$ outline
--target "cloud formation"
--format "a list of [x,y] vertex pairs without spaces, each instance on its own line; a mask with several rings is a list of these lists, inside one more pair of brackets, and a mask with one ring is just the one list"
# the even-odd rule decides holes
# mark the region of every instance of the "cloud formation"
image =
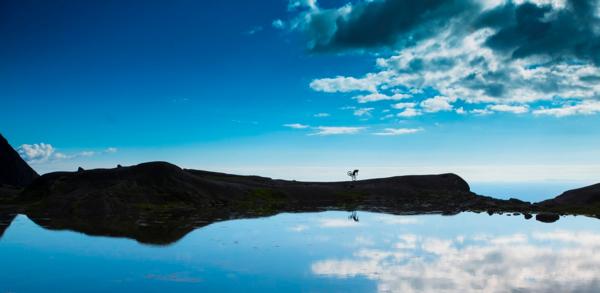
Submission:
[[315,1],[295,6],[292,29],[307,34],[309,49],[318,52],[370,52],[378,55],[375,69],[361,76],[343,76],[318,78],[309,83],[312,90],[328,93],[355,93],[353,99],[359,103],[376,103],[403,100],[416,106],[398,109],[397,116],[406,118],[435,113],[452,111],[457,114],[491,115],[497,112],[562,117],[576,115],[592,115],[600,112],[600,5],[598,0],[522,0],[506,1],[436,0],[420,1],[398,0],[353,1],[336,8],[320,8]]
[[39,144],[24,144],[20,146],[17,150],[20,155],[23,159],[29,163],[33,163],[44,162],[49,160],[53,158],[63,158],[65,155],[61,153],[57,153],[54,147],[51,144],[41,143]]
[[33,164],[44,163],[50,161],[55,161],[67,159],[71,159],[81,157],[89,157],[101,154],[112,154],[118,152],[118,148],[110,147],[98,152],[96,151],[83,151],[76,153],[70,154],[66,154],[57,151],[55,147],[50,144],[42,143],[37,144],[24,144],[19,147],[17,151],[22,158],[28,163]]
[[319,9],[314,2],[310,10],[303,15],[299,25],[310,37],[309,46],[312,51],[335,51],[353,49],[375,48],[385,46],[408,46],[430,36],[445,27],[447,22],[456,16],[468,14],[477,5],[470,1],[452,0],[430,0],[424,1],[402,0],[387,0],[383,1],[362,1],[335,9]]

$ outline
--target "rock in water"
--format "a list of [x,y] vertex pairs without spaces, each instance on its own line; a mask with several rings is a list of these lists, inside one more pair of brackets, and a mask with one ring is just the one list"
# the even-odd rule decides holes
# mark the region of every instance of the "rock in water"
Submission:
[[536,215],[536,220],[546,223],[550,223],[558,221],[560,217],[558,214],[550,213],[540,213]]
[[19,187],[23,187],[29,185],[33,180],[39,176],[20,156],[12,147],[4,137],[0,134],[0,184],[4,184]]

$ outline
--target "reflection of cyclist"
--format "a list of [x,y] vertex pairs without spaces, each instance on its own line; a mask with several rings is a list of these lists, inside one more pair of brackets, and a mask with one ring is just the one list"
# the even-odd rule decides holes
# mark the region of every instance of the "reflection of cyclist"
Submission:
[[359,219],[356,211],[354,211],[351,213],[352,214],[348,216],[348,219],[354,220],[355,222],[359,222]]
[[357,168],[356,170],[350,171],[347,172],[347,175],[351,177],[352,181],[355,181],[356,179],[356,177],[359,171]]

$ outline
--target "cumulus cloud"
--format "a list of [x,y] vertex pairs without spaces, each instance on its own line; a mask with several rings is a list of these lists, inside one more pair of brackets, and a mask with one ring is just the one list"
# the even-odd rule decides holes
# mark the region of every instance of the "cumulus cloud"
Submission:
[[488,115],[493,114],[493,111],[491,111],[486,108],[482,109],[474,109],[469,112],[471,113],[480,116],[484,116]]
[[316,117],[321,118],[332,116],[328,113],[320,112],[322,113],[317,113],[312,116]]
[[421,106],[425,112],[430,112],[432,113],[442,111],[449,111],[453,109],[453,108],[451,104],[451,99],[450,99],[446,97],[439,96],[435,96],[437,97],[430,98],[425,100],[421,102]]
[[325,9],[318,9],[315,2],[310,11],[303,13],[298,21],[298,27],[309,36],[309,49],[316,51],[339,51],[353,49],[375,48],[385,46],[406,46],[425,38],[444,28],[445,24],[456,16],[468,14],[477,6],[471,1],[449,0],[415,1],[409,0],[381,0],[379,1],[361,1],[345,5],[339,8]]
[[592,0],[571,0],[565,2],[559,10],[554,6],[542,3],[523,2],[519,5],[509,2],[482,14],[476,22],[474,27],[490,27],[496,30],[485,42],[486,46],[506,54],[515,59],[541,55],[560,58],[569,57],[590,61],[596,64],[600,64],[600,33],[599,29],[600,20],[596,14],[598,7],[598,1]]
[[38,144],[24,144],[20,146],[17,150],[21,157],[29,163],[33,163],[44,162],[49,160],[53,158],[62,158],[64,155],[61,153],[57,153],[54,147],[51,144],[42,143]]
[[[322,9],[314,2],[296,15],[294,29],[305,32],[309,39],[309,47],[315,51],[369,51],[377,53],[376,69],[361,76],[339,76],[314,79],[310,84],[312,90],[329,93],[358,93],[353,98],[359,103],[400,100],[405,99],[417,106],[405,108],[399,115],[404,118],[443,111],[453,111],[458,114],[488,115],[497,112],[554,116],[589,115],[598,113],[598,103],[600,99],[600,8],[598,0],[533,0],[497,1],[443,0],[421,1],[397,0],[356,1],[336,8]],[[542,102],[553,102],[550,107]]]
[[50,161],[54,161],[66,159],[71,159],[81,157],[91,157],[100,154],[112,154],[117,152],[117,148],[110,147],[100,152],[92,151],[83,151],[75,153],[70,154],[66,154],[57,151],[55,147],[50,144],[42,143],[37,144],[24,144],[19,147],[17,151],[22,158],[27,162],[33,164],[44,163]]
[[367,91],[376,92],[376,86],[386,78],[381,76],[380,78],[381,74],[368,74],[364,77],[360,79],[352,77],[346,77],[340,76],[333,78],[326,78],[313,80],[310,84],[310,87],[314,90],[328,93],[360,91]]
[[499,104],[497,105],[491,105],[487,108],[490,110],[498,112],[506,112],[518,114],[526,113],[529,111],[529,107],[525,105],[516,106],[510,105]]
[[412,134],[423,131],[423,129],[421,128],[386,128],[382,130],[384,131],[373,133],[374,135],[383,136],[396,136],[401,135]]
[[365,127],[355,127],[335,126],[319,126],[314,128],[317,130],[317,131],[311,135],[325,136],[332,135],[343,135],[356,134],[360,132],[365,129],[367,128]]

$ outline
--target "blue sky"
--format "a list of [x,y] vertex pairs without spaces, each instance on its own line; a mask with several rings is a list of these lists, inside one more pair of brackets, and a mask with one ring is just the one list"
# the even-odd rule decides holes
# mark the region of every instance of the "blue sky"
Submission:
[[360,168],[363,178],[409,174],[455,172],[471,181],[594,181],[600,170],[600,68],[600,21],[597,1],[572,0],[556,1],[443,1],[415,2],[400,0],[354,1],[124,1],[63,1],[1,1],[0,6],[0,121],[1,131],[38,172],[112,166],[156,160],[170,161],[183,167],[308,180],[344,180],[346,169]]

